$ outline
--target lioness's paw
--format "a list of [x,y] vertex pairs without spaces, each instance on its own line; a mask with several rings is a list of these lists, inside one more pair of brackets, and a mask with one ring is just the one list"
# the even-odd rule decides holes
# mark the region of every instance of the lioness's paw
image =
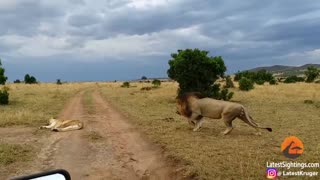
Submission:
[[200,127],[198,128],[194,128],[193,131],[195,132],[200,130],[202,128]]
[[263,134],[260,132],[256,132],[255,135],[260,136]]

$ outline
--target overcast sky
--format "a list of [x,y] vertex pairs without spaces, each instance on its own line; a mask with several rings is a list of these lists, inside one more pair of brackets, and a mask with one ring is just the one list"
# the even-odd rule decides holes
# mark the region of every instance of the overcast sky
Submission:
[[59,78],[69,81],[127,80],[140,78],[144,75],[148,77],[166,77],[170,55],[179,49],[192,48],[198,48],[210,51],[210,56],[222,56],[227,66],[228,73],[260,66],[280,64],[287,65],[302,65],[308,63],[320,63],[320,2],[312,0],[272,0],[268,1],[254,0],[241,1],[237,0],[96,0],[0,0],[0,57],[10,81],[23,78],[26,73],[33,75],[40,81],[54,81]]

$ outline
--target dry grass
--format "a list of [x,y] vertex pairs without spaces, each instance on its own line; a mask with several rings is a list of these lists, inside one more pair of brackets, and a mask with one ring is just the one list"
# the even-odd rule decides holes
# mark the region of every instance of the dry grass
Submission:
[[78,91],[87,87],[92,86],[92,83],[69,83],[61,85],[51,84],[38,84],[34,85],[18,84],[9,84],[8,87],[10,88],[9,105],[5,106],[0,106],[0,127],[4,127],[17,125],[21,125],[34,127],[47,122],[50,117],[57,117],[59,113],[62,109],[68,99]]
[[92,90],[87,90],[84,94],[84,103],[86,107],[85,109],[86,109],[88,114],[91,115],[95,113],[95,108],[93,104]]
[[[70,83],[61,85],[51,84],[37,84],[33,85],[19,84],[12,84],[6,85],[10,88],[9,105],[4,106],[0,106],[0,132],[2,127],[13,127],[14,130],[21,129],[22,132],[25,129],[34,129],[34,133],[30,134],[27,131],[23,138],[34,139],[38,139],[50,132],[44,131],[38,131],[37,128],[41,125],[47,124],[50,117],[57,117],[62,110],[67,101],[75,94],[82,89],[93,87],[93,83]],[[34,155],[40,150],[41,146],[36,140],[27,145],[21,142],[21,133],[17,135],[15,140],[13,131],[8,134],[2,134],[5,136],[0,138],[0,179],[5,179],[11,174],[15,174],[18,172],[22,173],[28,164],[27,162],[38,158]]]
[[102,92],[107,100],[111,102],[122,111],[142,130],[152,139],[165,147],[170,155],[175,159],[182,160],[190,165],[187,170],[192,174],[198,175],[202,179],[265,179],[266,162],[288,161],[280,151],[280,146],[285,137],[292,135],[299,137],[304,143],[305,147],[303,155],[296,160],[299,162],[319,162],[320,153],[319,134],[320,123],[319,108],[313,104],[305,104],[303,100],[311,100],[314,102],[320,102],[320,84],[308,84],[304,83],[257,86],[254,90],[247,92],[243,92],[233,89],[235,93],[233,100],[241,103],[246,106],[256,122],[273,128],[273,133],[263,132],[262,136],[254,136],[255,130],[237,119],[234,124],[236,128],[230,135],[224,136],[219,134],[225,129],[223,122],[216,120],[207,120],[204,124],[200,132],[193,133],[185,119],[175,114],[175,100],[177,84],[171,83],[162,83],[161,88],[148,91],[140,91],[140,88],[150,84],[136,83],[131,84],[138,86],[134,88],[120,88],[121,83],[105,83],[100,84]]
[[32,151],[32,146],[28,145],[12,144],[2,143],[4,144],[0,144],[0,165],[8,165],[17,162],[23,162],[31,159],[32,155],[34,155]]

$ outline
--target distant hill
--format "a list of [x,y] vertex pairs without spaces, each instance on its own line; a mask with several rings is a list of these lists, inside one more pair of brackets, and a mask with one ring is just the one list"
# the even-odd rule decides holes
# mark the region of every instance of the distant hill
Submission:
[[269,72],[277,76],[285,76],[298,75],[303,75],[305,70],[309,67],[312,66],[316,67],[320,69],[320,64],[304,64],[306,65],[298,66],[290,66],[278,65],[262,67],[259,67],[248,70],[248,71],[255,72],[259,71],[260,70],[264,69]]

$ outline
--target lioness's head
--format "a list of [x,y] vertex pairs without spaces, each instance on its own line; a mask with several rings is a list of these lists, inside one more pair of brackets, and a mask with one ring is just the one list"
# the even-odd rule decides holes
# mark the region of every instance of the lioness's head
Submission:
[[56,121],[56,119],[52,117],[51,117],[49,121],[51,125],[54,121]]

